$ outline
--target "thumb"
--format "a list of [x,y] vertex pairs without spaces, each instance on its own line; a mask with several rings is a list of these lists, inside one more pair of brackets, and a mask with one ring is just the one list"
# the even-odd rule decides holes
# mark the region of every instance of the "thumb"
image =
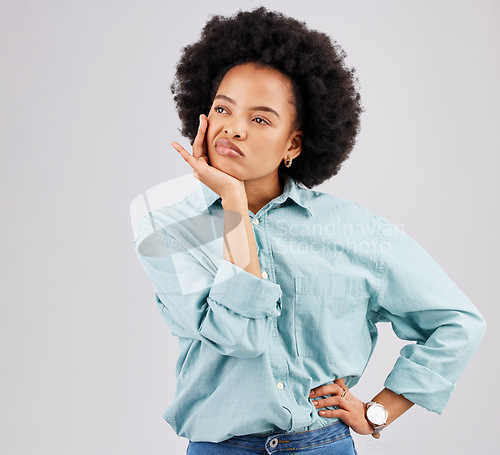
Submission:
[[340,379],[337,379],[333,382],[335,383],[341,387],[345,389],[347,389],[347,387],[346,386],[343,378],[338,378]]

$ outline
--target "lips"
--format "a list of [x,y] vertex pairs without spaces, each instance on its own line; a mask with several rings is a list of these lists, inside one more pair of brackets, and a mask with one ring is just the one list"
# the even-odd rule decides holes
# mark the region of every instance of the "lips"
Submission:
[[221,152],[225,152],[223,151],[229,149],[236,152],[241,156],[245,156],[242,152],[235,144],[228,140],[223,138],[221,138],[216,141],[215,145],[216,151]]

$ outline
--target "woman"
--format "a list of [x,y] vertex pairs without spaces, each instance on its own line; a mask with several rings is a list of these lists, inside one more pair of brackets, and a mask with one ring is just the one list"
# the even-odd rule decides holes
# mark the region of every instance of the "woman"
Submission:
[[[379,438],[381,430],[415,404],[441,414],[456,381],[477,348],[485,330],[485,322],[475,307],[420,245],[381,216],[359,204],[310,189],[336,174],[353,148],[362,110],[353,72],[345,67],[343,50],[322,33],[307,29],[304,23],[261,8],[229,18],[214,16],[206,25],[199,41],[183,49],[172,90],[183,126],[182,133],[191,139],[193,155],[176,142],[171,144],[190,166],[200,185],[185,198],[151,213],[139,223],[136,247],[141,262],[155,287],[157,304],[172,333],[179,337],[179,358],[176,365],[177,384],[175,398],[163,416],[178,435],[190,439],[187,454],[285,453],[306,451],[318,454],[356,454],[350,431]],[[391,322],[397,336],[412,342],[404,347],[382,389],[367,404],[350,391],[364,371],[376,343],[378,322]]]

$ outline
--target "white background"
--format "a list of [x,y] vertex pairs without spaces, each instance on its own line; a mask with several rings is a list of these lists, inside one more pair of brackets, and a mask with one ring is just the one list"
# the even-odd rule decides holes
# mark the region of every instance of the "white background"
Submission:
[[[188,147],[188,140],[180,136],[178,121],[169,88],[182,47],[198,39],[201,28],[212,14],[230,15],[261,3],[234,1],[207,2],[127,1],[122,0],[46,1],[0,0],[0,115],[2,238],[1,326],[0,453],[12,455],[183,454],[188,440],[177,437],[161,416],[173,396],[177,343],[155,307],[153,289],[134,252],[129,208],[133,199],[147,189],[192,171],[170,144],[174,140]],[[338,175],[315,189],[360,202],[397,224],[424,247],[482,312],[489,326],[483,343],[461,378],[441,417],[416,406],[385,430],[380,440],[354,435],[359,454],[444,454],[495,453],[498,416],[498,332],[496,328],[499,273],[498,157],[500,9],[496,1],[321,1],[293,2],[282,0],[264,4],[306,22],[309,27],[329,34],[348,52],[347,63],[357,69],[365,111],[356,147]],[[379,343],[367,371],[353,393],[366,402],[380,390],[403,344],[383,325]]]

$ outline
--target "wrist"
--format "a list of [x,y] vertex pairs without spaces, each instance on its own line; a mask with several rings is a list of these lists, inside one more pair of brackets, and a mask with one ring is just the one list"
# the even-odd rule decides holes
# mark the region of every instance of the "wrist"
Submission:
[[366,420],[370,423],[373,428],[372,436],[378,439],[380,436],[380,431],[387,425],[388,417],[388,413],[385,407],[381,404],[375,401],[371,401],[365,404],[365,414]]
[[239,205],[248,204],[246,193],[243,189],[235,189],[221,195],[222,205]]
[[237,181],[237,182],[226,185],[222,188],[219,194],[223,200],[247,200],[247,196],[244,183],[243,181]]
[[364,416],[364,425],[361,432],[360,430],[358,433],[364,435],[372,435],[374,431],[374,427],[373,426],[366,418],[366,416]]

